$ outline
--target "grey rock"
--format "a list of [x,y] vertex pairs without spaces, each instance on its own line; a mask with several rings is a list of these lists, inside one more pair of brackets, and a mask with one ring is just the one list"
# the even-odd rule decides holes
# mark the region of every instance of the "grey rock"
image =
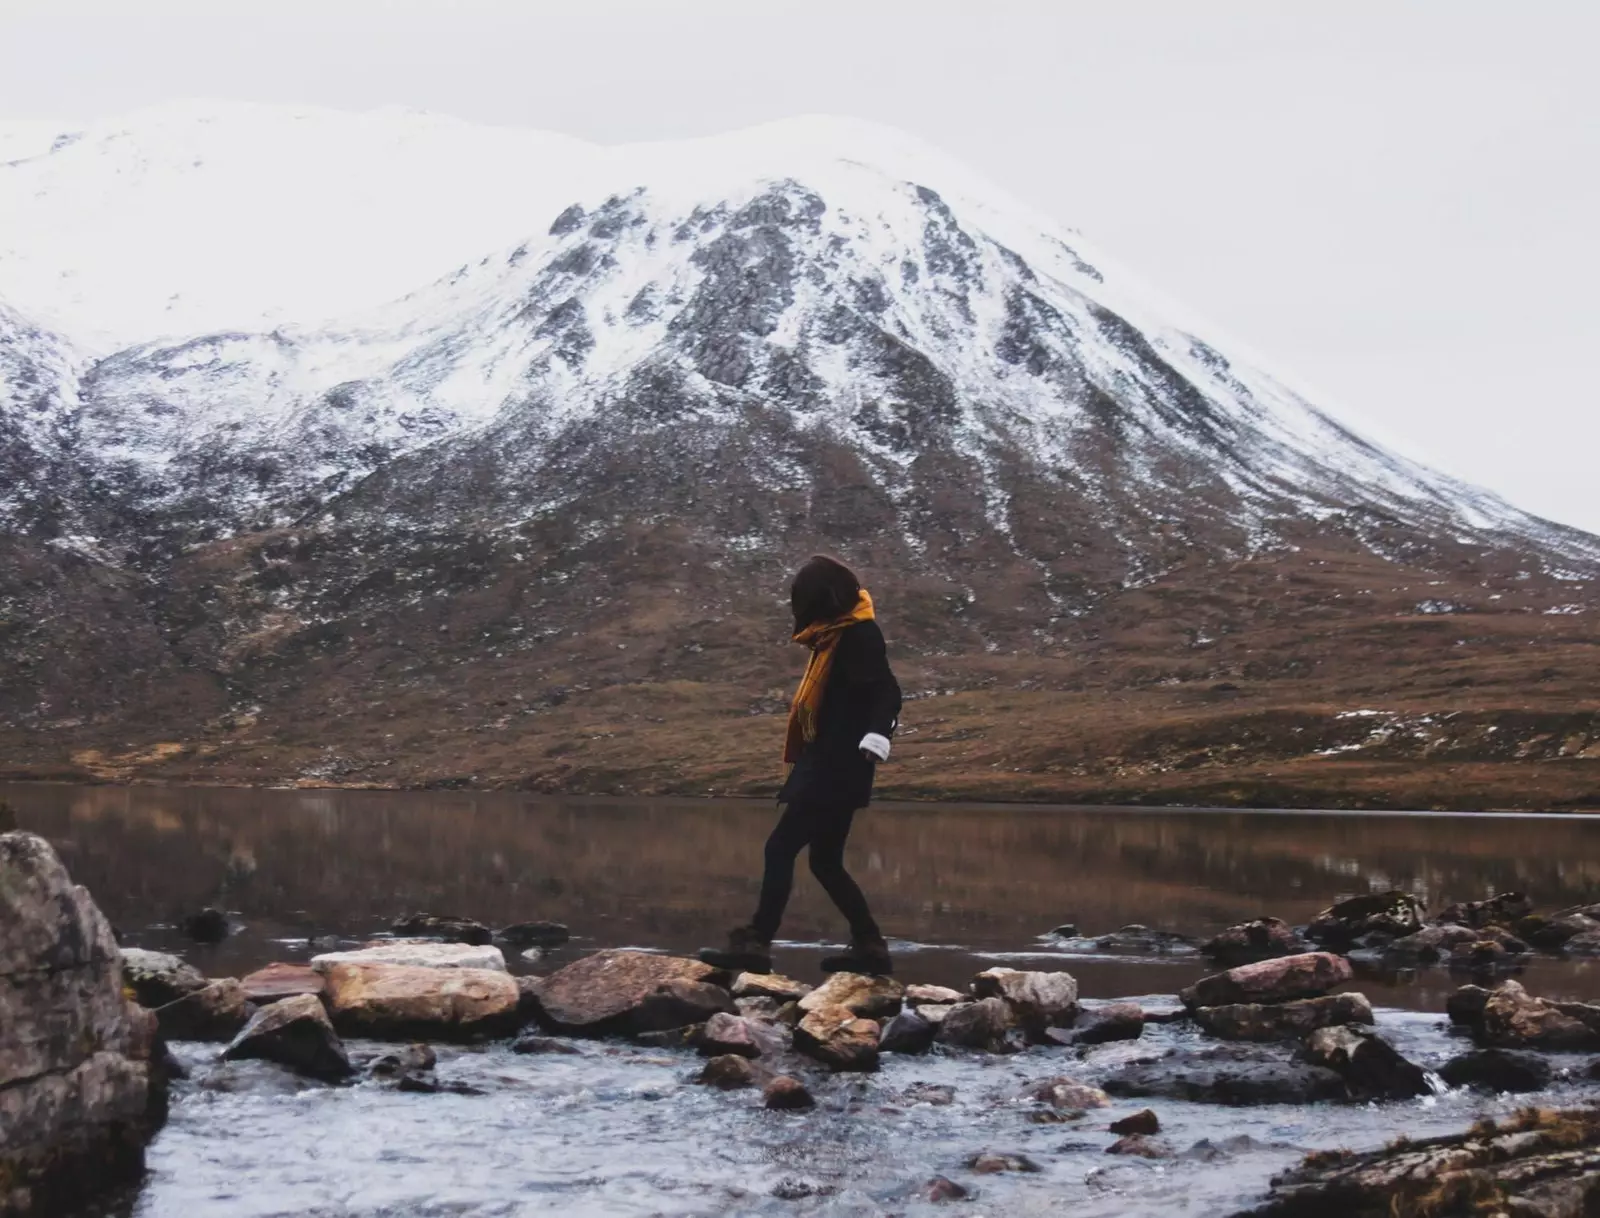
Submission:
[[1439,1071],[1440,1078],[1450,1086],[1475,1088],[1495,1093],[1520,1093],[1541,1091],[1550,1085],[1554,1071],[1547,1059],[1535,1053],[1500,1049],[1483,1049],[1457,1056],[1444,1064]]
[[355,1072],[319,998],[310,994],[284,998],[259,1010],[222,1052],[224,1060],[262,1059],[276,1062],[307,1076],[328,1081],[341,1081]]
[[1404,1099],[1425,1096],[1432,1093],[1424,1070],[1404,1057],[1385,1039],[1370,1028],[1344,1026],[1320,1028],[1309,1035],[1305,1043],[1306,1058],[1314,1066],[1333,1070],[1344,1079],[1350,1096],[1356,1099]]
[[903,1054],[918,1054],[926,1052],[933,1045],[936,1029],[933,1024],[914,1011],[903,1011],[884,1023],[880,1036],[879,1051]]
[[1344,1078],[1336,1072],[1259,1046],[1230,1045],[1198,1050],[1174,1050],[1154,1061],[1130,1063],[1104,1080],[1103,1089],[1111,1096],[1127,1098],[1167,1098],[1233,1106],[1268,1104],[1302,1104],[1325,1100],[1341,1100],[1348,1096]]
[[1369,1001],[1359,993],[1346,993],[1318,998],[1294,1000],[1278,1004],[1240,1004],[1198,1008],[1192,1013],[1196,1024],[1207,1033],[1225,1040],[1248,1041],[1297,1040],[1319,1028],[1343,1024],[1373,1024],[1374,1018]]

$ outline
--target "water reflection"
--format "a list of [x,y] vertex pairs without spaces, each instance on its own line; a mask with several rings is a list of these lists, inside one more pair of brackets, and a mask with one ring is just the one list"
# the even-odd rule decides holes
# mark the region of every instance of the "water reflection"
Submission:
[[[87,885],[130,940],[155,947],[178,941],[159,926],[207,903],[238,911],[249,929],[195,960],[213,973],[238,971],[293,952],[278,941],[326,933],[364,936],[411,909],[464,914],[495,925],[550,917],[569,923],[581,938],[572,950],[626,943],[689,950],[747,915],[755,897],[760,846],[773,816],[769,805],[742,801],[556,799],[502,794],[20,786],[0,787],[23,825],[55,841],[78,881]],[[850,857],[890,934],[930,947],[904,970],[932,980],[960,981],[983,954],[1037,949],[1036,935],[1070,921],[1092,935],[1133,921],[1197,935],[1263,912],[1300,922],[1338,897],[1395,884],[1416,893],[1432,907],[1512,888],[1528,891],[1544,909],[1600,899],[1600,819],[1027,808],[961,805],[881,805],[859,819]],[[1202,971],[1197,963],[1073,962],[1089,995],[1168,992]],[[795,942],[825,941],[840,932],[836,916],[805,876],[784,933]],[[1600,998],[1600,975],[1582,962],[1541,961],[1527,978],[1531,987],[1554,994]],[[1437,969],[1414,981],[1377,979],[1366,987],[1375,999],[1435,1010],[1455,983]],[[805,970],[817,952],[793,947],[779,963]]]

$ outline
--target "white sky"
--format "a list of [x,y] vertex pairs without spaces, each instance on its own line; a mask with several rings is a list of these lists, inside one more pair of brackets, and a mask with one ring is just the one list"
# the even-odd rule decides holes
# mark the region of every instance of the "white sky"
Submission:
[[704,134],[804,112],[840,113],[885,122],[919,134],[1089,237],[1375,435],[1437,466],[1494,488],[1526,508],[1600,532],[1600,403],[1594,365],[1600,346],[1600,0],[969,0],[807,0],[803,3],[707,0],[190,0],[0,0],[0,118],[82,121],[177,97],[213,97],[362,109],[397,104],[613,142]]

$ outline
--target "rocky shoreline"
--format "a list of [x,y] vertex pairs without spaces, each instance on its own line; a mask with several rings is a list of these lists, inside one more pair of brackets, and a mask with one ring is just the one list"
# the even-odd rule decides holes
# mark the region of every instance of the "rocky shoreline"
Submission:
[[[1355,1105],[1429,1103],[1458,1089],[1588,1104],[1600,1079],[1600,1005],[1530,995],[1509,973],[1538,953],[1587,952],[1600,933],[1600,904],[1540,913],[1515,892],[1427,914],[1418,900],[1397,891],[1342,901],[1298,928],[1267,916],[1235,925],[1203,943],[1133,925],[1091,941],[1063,926],[1053,936],[1104,951],[1203,955],[1218,968],[1170,998],[1086,1001],[1070,972],[988,968],[960,989],[839,973],[816,985],[777,975],[729,974],[690,959],[627,948],[595,951],[543,976],[512,976],[505,950],[537,952],[566,939],[560,924],[529,922],[496,930],[463,918],[412,915],[395,923],[393,934],[351,949],[322,951],[305,963],[278,962],[241,978],[207,978],[179,956],[124,947],[117,958],[135,1024],[146,1020],[150,1077],[186,1071],[165,1045],[180,1043],[192,1068],[194,1042],[213,1042],[218,1063],[266,1062],[316,1086],[370,1085],[413,1093],[480,1094],[478,1086],[438,1071],[439,1054],[448,1046],[500,1046],[519,1056],[574,1057],[587,1045],[621,1045],[683,1061],[693,1082],[779,1114],[803,1114],[834,1093],[832,1079],[871,1076],[895,1059],[1019,1061],[1031,1067],[1015,1091],[1035,1122],[1114,1134],[1106,1153],[1145,1163],[1192,1155],[1163,1137],[1162,1106]],[[1504,1211],[1578,1218],[1600,1193],[1587,1165],[1600,1127],[1591,1111],[1534,1114],[1431,1142],[1426,1153],[1467,1173],[1458,1192],[1537,1197],[1546,1208]],[[1461,974],[1447,1011],[1450,1035],[1463,1043],[1447,1060],[1420,1065],[1397,1046],[1386,1015],[1354,987],[1363,968],[1425,959]],[[1369,1154],[1314,1157],[1279,1178],[1254,1214],[1367,1213],[1338,1199],[1371,1195],[1408,1160]],[[1039,1163],[1020,1153],[982,1150],[927,1181],[924,1200],[952,1200],[970,1193],[976,1178],[1034,1171]],[[190,935],[227,934],[226,914],[198,914]],[[1151,1105],[1111,1120],[1095,1113],[1131,1103]],[[1477,1210],[1425,1207],[1403,1212],[1440,1215]]]

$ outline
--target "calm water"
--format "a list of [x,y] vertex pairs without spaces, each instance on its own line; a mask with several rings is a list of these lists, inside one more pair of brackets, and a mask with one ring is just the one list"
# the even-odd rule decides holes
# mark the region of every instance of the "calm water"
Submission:
[[[297,942],[314,935],[366,936],[413,909],[473,917],[491,925],[551,918],[571,925],[574,945],[534,968],[548,968],[596,946],[638,945],[690,952],[749,916],[756,895],[761,845],[774,815],[768,804],[743,801],[569,800],[490,794],[20,786],[0,787],[26,827],[52,840],[131,944],[183,948],[205,972],[225,976],[303,952]],[[1526,890],[1544,909],[1600,900],[1600,818],[1284,813],[884,804],[859,817],[849,860],[889,934],[900,941],[906,977],[956,984],[998,959],[1059,951],[1039,936],[1065,922],[1092,936],[1135,922],[1197,936],[1263,913],[1299,923],[1341,896],[1397,885],[1434,907],[1507,889]],[[1205,970],[1198,961],[1075,954],[1065,962],[1092,997],[1171,992]],[[804,977],[843,927],[802,867],[778,964]],[[1434,968],[1406,978],[1368,976],[1363,985],[1376,1002],[1436,1011],[1457,980]],[[1600,999],[1600,963],[1541,960],[1523,978],[1537,993]],[[245,929],[218,948],[193,948],[167,927],[181,914],[209,904],[235,912]]]
[[[1507,1115],[1525,1100],[1449,1092],[1407,1103],[1227,1108],[1154,1100],[1174,1160],[1109,1157],[1107,1124],[1147,1105],[1127,1100],[1068,1124],[1040,1124],[1018,1093],[1033,1080],[1066,1074],[1094,1084],[1125,1062],[1196,1042],[1193,1029],[1173,1024],[1077,1058],[1064,1049],[1034,1049],[1013,1057],[953,1054],[887,1059],[874,1077],[810,1077],[820,1105],[808,1114],[765,1113],[753,1092],[717,1093],[692,1085],[693,1055],[587,1043],[578,1056],[515,1056],[502,1045],[440,1049],[440,1077],[476,1086],[481,1095],[405,1095],[367,1083],[337,1089],[300,1080],[267,1063],[219,1063],[215,1046],[179,1045],[194,1074],[177,1088],[171,1121],[151,1148],[148,1180],[111,1209],[118,1218],[627,1216],[801,1215],[831,1218],[945,1214],[920,1191],[936,1172],[975,1191],[964,1213],[1095,1218],[1211,1218],[1260,1200],[1271,1178],[1312,1148],[1363,1147],[1460,1129],[1481,1115]],[[214,976],[304,954],[307,935],[366,936],[406,909],[459,913],[491,923],[559,917],[581,938],[552,964],[593,947],[632,944],[686,951],[748,914],[769,808],[750,803],[547,800],[491,795],[31,787],[0,788],[26,827],[50,837],[132,943],[178,948]],[[1519,887],[1549,908],[1600,899],[1600,820],[883,806],[861,817],[851,859],[888,928],[902,942],[904,976],[959,983],[992,961],[1048,950],[1042,933],[1069,919],[1091,935],[1135,921],[1196,935],[1265,911],[1298,922],[1341,895],[1398,884],[1433,905]],[[1455,982],[1437,968],[1408,979],[1363,977],[1384,1034],[1417,1063],[1433,1069],[1463,1047],[1433,1014]],[[1203,970],[1196,962],[1056,955],[1093,996],[1168,995]],[[837,923],[807,877],[801,883],[781,966],[806,976]],[[206,903],[234,910],[245,928],[219,948],[187,945],[165,924]],[[1600,980],[1587,964],[1537,962],[1523,978],[1537,993],[1597,997]],[[975,1176],[964,1164],[981,1151],[1025,1153],[1039,1173]],[[1540,1103],[1594,1100],[1581,1054]],[[948,1089],[949,1104],[929,1104],[919,1083]],[[352,1042],[358,1060],[379,1047]]]

